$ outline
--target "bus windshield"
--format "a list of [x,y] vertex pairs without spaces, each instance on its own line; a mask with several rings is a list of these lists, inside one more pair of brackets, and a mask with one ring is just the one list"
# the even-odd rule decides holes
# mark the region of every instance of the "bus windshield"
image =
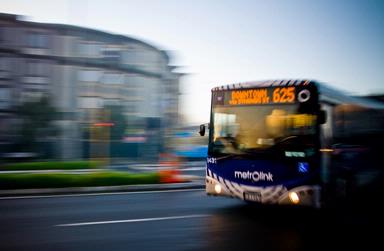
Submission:
[[316,133],[316,115],[311,113],[307,113],[300,111],[300,104],[294,103],[293,104],[269,105],[235,106],[218,106],[214,107],[212,112],[213,130],[211,133],[210,144],[211,151],[215,152],[236,154],[237,153],[243,153],[249,151],[265,150],[285,141],[290,138],[300,139],[301,145],[306,143],[303,141],[313,142],[313,138]]

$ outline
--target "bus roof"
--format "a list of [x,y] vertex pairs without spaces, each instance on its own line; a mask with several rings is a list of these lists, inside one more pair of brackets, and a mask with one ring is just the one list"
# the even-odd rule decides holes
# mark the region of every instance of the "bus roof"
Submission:
[[218,91],[235,90],[239,89],[260,88],[265,87],[288,86],[295,86],[316,85],[319,93],[319,99],[320,101],[332,104],[339,104],[343,103],[354,104],[366,107],[377,109],[384,109],[384,103],[374,100],[368,98],[352,96],[341,90],[331,87],[325,83],[321,83],[317,81],[305,79],[288,79],[284,80],[273,80],[255,81],[239,83],[232,84],[215,87],[212,90],[212,92]]
[[232,84],[220,86],[213,88],[212,91],[229,90],[240,89],[255,88],[262,87],[283,86],[302,85],[306,85],[313,81],[309,80],[299,80],[292,79],[288,80],[273,80],[255,81],[239,83]]

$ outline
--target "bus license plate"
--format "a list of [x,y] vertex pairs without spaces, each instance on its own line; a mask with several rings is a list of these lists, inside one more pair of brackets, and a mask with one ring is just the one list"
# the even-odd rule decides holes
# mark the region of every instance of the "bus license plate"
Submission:
[[248,201],[261,202],[261,193],[257,192],[245,192],[244,195],[244,199]]

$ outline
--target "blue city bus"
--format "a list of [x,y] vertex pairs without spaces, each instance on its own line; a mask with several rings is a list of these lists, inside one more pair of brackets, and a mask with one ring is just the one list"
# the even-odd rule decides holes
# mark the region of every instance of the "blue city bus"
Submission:
[[384,124],[384,104],[373,100],[349,96],[324,84],[308,80],[278,80],[241,83],[212,88],[210,124],[200,125],[200,135],[204,135],[207,125],[209,130],[208,154],[206,166],[206,193],[209,195],[233,197],[254,203],[310,206],[318,208],[329,202],[360,195],[359,191],[364,191],[369,188],[376,192],[382,188],[383,165],[381,160]]

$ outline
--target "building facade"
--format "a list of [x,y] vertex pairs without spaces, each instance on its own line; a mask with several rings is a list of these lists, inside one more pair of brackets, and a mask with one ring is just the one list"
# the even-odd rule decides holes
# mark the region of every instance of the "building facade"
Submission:
[[13,112],[13,108],[22,102],[39,98],[45,95],[49,96],[60,115],[55,122],[59,132],[54,141],[55,157],[61,159],[76,159],[86,157],[84,142],[91,139],[84,137],[84,130],[101,120],[108,120],[108,117],[100,118],[100,111],[109,106],[122,106],[122,113],[130,125],[126,137],[131,144],[135,143],[134,139],[141,139],[135,142],[140,144],[141,151],[137,150],[136,156],[155,156],[162,148],[162,136],[165,128],[176,126],[178,122],[179,92],[179,81],[182,74],[174,73],[175,67],[169,65],[170,58],[167,53],[145,42],[126,36],[104,32],[97,30],[68,25],[39,23],[25,21],[19,16],[8,14],[0,14],[0,139],[3,145],[10,143],[13,137],[12,130],[18,118]]

